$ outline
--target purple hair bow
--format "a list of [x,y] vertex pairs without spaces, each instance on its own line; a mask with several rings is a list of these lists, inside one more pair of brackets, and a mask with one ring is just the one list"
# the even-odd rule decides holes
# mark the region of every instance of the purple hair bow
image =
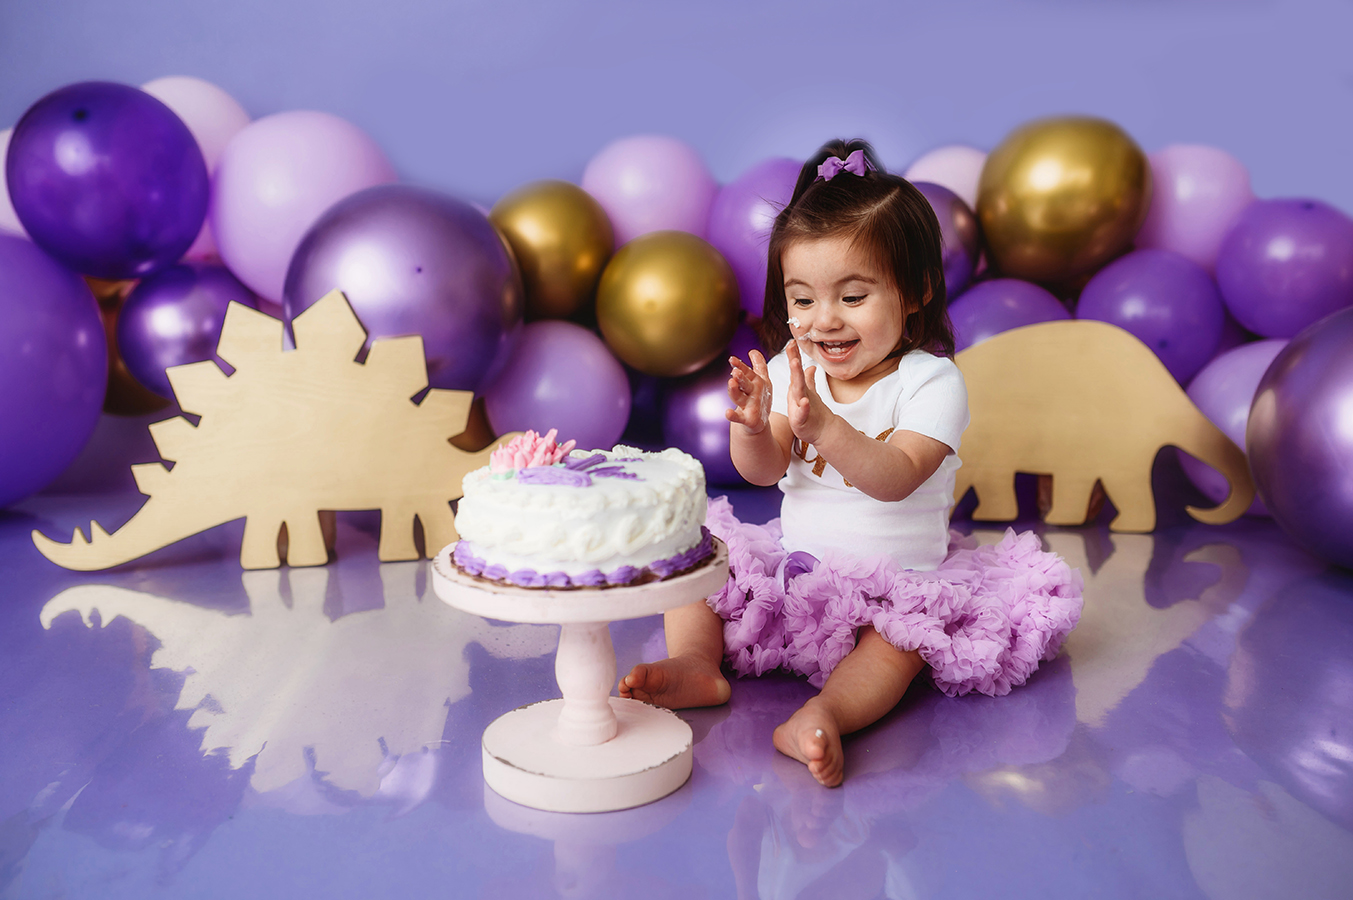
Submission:
[[854,150],[844,160],[834,156],[828,158],[818,168],[818,180],[829,181],[843,170],[858,176],[863,176],[874,167],[866,160],[863,150]]

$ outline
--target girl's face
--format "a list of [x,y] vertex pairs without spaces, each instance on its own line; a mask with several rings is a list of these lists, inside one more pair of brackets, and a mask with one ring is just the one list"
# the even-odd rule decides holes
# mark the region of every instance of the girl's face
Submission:
[[790,329],[802,350],[832,379],[849,382],[862,377],[870,383],[896,369],[899,358],[888,358],[902,338],[904,317],[902,297],[890,274],[883,271],[846,236],[794,241],[781,256]]

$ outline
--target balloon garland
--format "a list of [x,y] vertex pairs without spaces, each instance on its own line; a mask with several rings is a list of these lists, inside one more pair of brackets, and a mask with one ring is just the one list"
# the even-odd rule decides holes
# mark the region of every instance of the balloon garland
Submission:
[[[764,160],[721,187],[692,146],[662,134],[620,138],[599,150],[576,185],[556,180],[527,184],[500,199],[490,212],[439,192],[400,184],[380,147],[355,125],[323,112],[283,112],[254,121],[225,91],[199,79],[166,77],[137,88],[102,81],[67,85],[38,100],[0,140],[1,305],[52,312],[26,319],[43,340],[0,371],[0,395],[11,398],[0,438],[0,495],[6,504],[42,488],[78,452],[99,409],[135,414],[155,407],[167,366],[210,357],[230,298],[290,320],[333,288],[342,289],[371,335],[422,334],[433,386],[475,390],[481,397],[480,431],[553,427],[606,444],[625,431],[662,438],[701,457],[714,483],[736,484],[723,423],[722,360],[730,351],[745,357],[762,304],[769,225],[792,191],[799,163],[782,158]],[[1353,502],[1323,481],[1353,478],[1353,457],[1327,453],[1318,466],[1302,464],[1315,446],[1303,432],[1353,407],[1353,383],[1340,360],[1353,359],[1353,217],[1314,198],[1255,199],[1244,164],[1220,148],[1174,144],[1147,155],[1119,125],[1089,116],[1026,122],[988,152],[959,144],[936,148],[904,170],[933,205],[944,234],[946,284],[960,349],[1019,325],[1073,317],[1112,321],[1149,345],[1209,417],[1233,438],[1247,433],[1261,497],[1250,513],[1272,510],[1283,527],[1323,557],[1348,565],[1353,558]],[[1190,459],[1184,467],[1203,492],[1216,494],[1216,474]],[[109,343],[79,338],[100,318]]]

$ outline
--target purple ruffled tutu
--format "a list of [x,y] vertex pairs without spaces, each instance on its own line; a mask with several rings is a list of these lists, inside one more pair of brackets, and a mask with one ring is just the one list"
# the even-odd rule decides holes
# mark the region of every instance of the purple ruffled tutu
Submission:
[[738,522],[726,497],[710,500],[706,526],[728,546],[731,572],[726,585],[706,602],[724,619],[725,658],[739,675],[758,675],[779,667],[807,677],[810,684],[820,688],[836,665],[855,647],[857,629],[869,625],[901,651],[916,650],[927,665],[936,687],[952,697],[975,691],[997,697],[1024,683],[1042,660],[1052,660],[1081,615],[1083,580],[1058,555],[1044,551],[1036,534],[1007,532],[998,544],[980,547],[960,546],[961,536],[952,531],[949,555],[934,571],[905,570],[887,556],[863,559],[832,551],[819,560],[806,553],[784,551],[778,518],[763,526]]

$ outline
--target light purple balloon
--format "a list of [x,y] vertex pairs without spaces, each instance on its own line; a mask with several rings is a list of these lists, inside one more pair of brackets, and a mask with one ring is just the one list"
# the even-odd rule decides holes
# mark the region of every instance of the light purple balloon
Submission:
[[630,413],[631,401],[629,382],[624,369],[598,336],[581,326],[562,320],[540,320],[526,325],[502,375],[487,387],[484,393],[486,413],[496,434],[530,429],[542,434],[553,428],[558,430],[560,442],[573,439],[581,449],[610,449],[622,435]]
[[99,421],[108,378],[107,346],[98,305],[85,282],[50,258],[31,241],[0,233],[0,344],[0,508],[44,488],[78,456]]
[[730,263],[737,278],[742,308],[751,316],[762,316],[764,305],[767,271],[767,247],[775,218],[791,198],[801,163],[787,158],[773,158],[762,161],[719,190],[711,209],[708,227],[708,240]]
[[520,273],[501,236],[483,214],[468,203],[434,191],[407,185],[381,185],[358,192],[329,208],[304,237],[293,258],[286,280],[284,311],[288,322],[333,289],[342,290],[371,339],[414,334],[422,335],[431,387],[478,392],[502,370],[520,331],[524,301]]
[[1244,327],[1265,337],[1289,338],[1318,320],[1353,303],[1353,219],[1325,202],[1308,199],[1257,200],[1245,209],[1223,242],[1217,264],[1217,280],[1227,308]]
[[0,130],[0,233],[8,233],[27,237],[27,233],[20,222],[11,202],[7,186],[7,180],[3,175],[8,147],[12,134],[12,129]]
[[[1244,449],[1246,427],[1254,395],[1266,370],[1288,341],[1279,339],[1244,344],[1219,355],[1210,362],[1194,377],[1187,390],[1188,395],[1207,418],[1240,447]],[[1221,503],[1229,494],[1229,485],[1224,475],[1183,451],[1177,451],[1183,469],[1194,485],[1215,503]],[[1261,501],[1257,497],[1245,513],[1263,517],[1269,514]]]
[[1147,249],[1130,252],[1104,267],[1087,282],[1076,307],[1076,318],[1105,321],[1129,331],[1154,351],[1178,382],[1185,383],[1214,356],[1221,340],[1225,317],[1223,301],[1210,275],[1200,265],[1170,250]]
[[679,230],[705,237],[717,185],[697,151],[682,141],[663,135],[641,135],[618,140],[606,146],[588,162],[580,185],[600,203],[613,225],[617,247],[644,233],[660,230]]
[[943,264],[947,297],[956,298],[963,292],[971,281],[980,251],[980,231],[978,221],[973,211],[957,193],[941,185],[925,182],[914,182],[914,186],[929,202],[939,221],[943,246]]
[[1246,433],[1249,462],[1259,494],[1275,521],[1289,536],[1315,554],[1338,565],[1353,568],[1353,307],[1338,311],[1300,332],[1276,357],[1260,382],[1250,413]]
[[240,280],[261,297],[275,301],[281,300],[291,257],[306,232],[332,204],[362,189],[395,181],[395,172],[378,145],[356,126],[336,116],[316,111],[290,111],[263,117],[243,127],[225,147],[214,174],[209,220],[222,260]]
[[161,397],[172,399],[173,391],[165,371],[169,367],[214,359],[227,309],[232,301],[257,309],[257,298],[223,266],[203,264],[179,264],[139,281],[118,313],[117,338],[119,352],[130,373],[144,386]]
[[1005,278],[982,282],[969,289],[949,306],[949,312],[956,339],[956,350],[961,351],[1006,330],[1044,322],[1069,319],[1070,315],[1061,302],[1051,293],[1036,285],[1022,280]]
[[1171,250],[1190,259],[1210,272],[1214,270],[1223,239],[1243,211],[1254,199],[1249,173],[1242,163],[1224,150],[1206,145],[1170,145],[1148,156],[1152,172],[1153,194],[1147,216],[1136,239],[1137,247]]

